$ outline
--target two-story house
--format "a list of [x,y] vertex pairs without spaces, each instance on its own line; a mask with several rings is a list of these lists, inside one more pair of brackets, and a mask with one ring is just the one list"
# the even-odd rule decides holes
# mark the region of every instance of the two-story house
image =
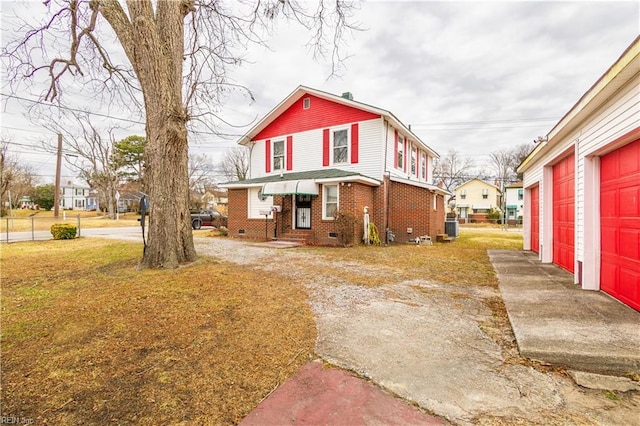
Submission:
[[64,210],[85,210],[87,204],[87,200],[90,196],[90,187],[76,184],[71,181],[67,181],[66,184],[60,186],[59,207]]
[[448,192],[432,184],[433,159],[438,155],[389,111],[355,101],[349,92],[339,96],[303,86],[299,86],[240,139],[239,143],[249,149],[250,165],[248,179],[220,184],[228,189],[228,221],[229,235],[253,238],[298,238],[312,244],[337,245],[336,212],[348,213],[356,219],[355,232],[356,243],[364,234],[365,215],[375,226],[382,241],[407,241],[427,235],[433,238],[444,232],[444,197]]
[[505,204],[505,212],[507,224],[512,225],[521,225],[524,212],[524,191],[522,182],[507,185],[504,190]]
[[475,178],[465,182],[454,189],[455,195],[455,207],[458,213],[459,223],[476,222],[482,222],[486,221],[487,214],[494,210],[500,211],[501,190],[497,186],[477,178]]

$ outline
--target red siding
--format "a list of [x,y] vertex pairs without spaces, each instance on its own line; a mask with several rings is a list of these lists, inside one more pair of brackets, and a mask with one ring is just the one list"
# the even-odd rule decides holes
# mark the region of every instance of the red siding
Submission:
[[286,170],[288,171],[292,170],[292,165],[293,137],[291,136],[287,136],[286,141]]
[[[253,139],[258,140],[310,130],[357,122],[379,118],[381,116],[354,107],[348,106],[314,96],[313,95],[303,94],[295,103],[276,118],[259,133]],[[310,98],[310,108],[305,110],[303,107],[303,98]]]
[[574,273],[575,245],[575,156],[573,153],[565,158],[553,167],[553,262],[572,273]]
[[530,215],[531,225],[530,229],[531,245],[531,250],[539,254],[540,223],[539,193],[539,186],[536,186],[529,191],[530,201]]
[[351,164],[357,164],[359,160],[359,125],[356,123],[351,125]]
[[330,130],[328,129],[324,129],[323,132],[323,136],[322,165],[325,166],[329,166],[329,156],[330,134]]
[[270,173],[271,169],[271,142],[270,140],[266,140],[265,145],[265,171],[266,173]]
[[601,192],[600,198],[601,232],[601,289],[636,310],[640,310],[640,139],[639,139],[601,158]]

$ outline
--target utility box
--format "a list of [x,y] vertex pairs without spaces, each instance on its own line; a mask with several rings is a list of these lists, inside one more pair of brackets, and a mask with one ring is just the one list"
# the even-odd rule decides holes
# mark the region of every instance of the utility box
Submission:
[[458,221],[454,218],[448,218],[445,222],[445,232],[448,236],[453,237],[458,237],[459,235],[459,226]]

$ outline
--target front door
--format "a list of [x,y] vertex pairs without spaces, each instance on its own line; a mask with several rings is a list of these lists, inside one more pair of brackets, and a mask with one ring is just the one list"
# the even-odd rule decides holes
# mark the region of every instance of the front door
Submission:
[[296,221],[295,225],[296,229],[311,229],[311,203],[312,195],[301,195],[299,194],[294,197],[296,197]]

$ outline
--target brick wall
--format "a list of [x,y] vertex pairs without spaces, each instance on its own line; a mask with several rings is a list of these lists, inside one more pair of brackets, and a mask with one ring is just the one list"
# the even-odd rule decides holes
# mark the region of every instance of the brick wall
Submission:
[[[435,194],[427,189],[396,182],[389,182],[389,227],[395,235],[395,242],[405,242],[422,235],[430,235],[434,241],[436,235],[444,232],[445,209],[443,196]],[[354,244],[362,242],[364,207],[368,205],[370,219],[377,227],[381,241],[385,241],[384,186],[372,187],[358,183],[339,184],[339,210],[352,213],[356,218],[354,226]],[[265,219],[247,219],[247,189],[229,189],[229,217],[228,224],[229,236],[265,240]],[[334,220],[322,220],[322,196],[312,197],[312,215],[311,222],[312,232],[303,232],[305,240],[308,244],[327,245],[340,245],[339,239],[329,235],[337,232]],[[282,205],[282,212],[277,214],[277,236],[282,237],[298,231],[293,229],[294,213],[292,196],[274,196],[274,205]],[[274,220],[271,216],[266,222],[266,231],[267,239],[274,237]],[[437,196],[437,210],[433,209],[433,196]],[[407,234],[407,228],[413,228],[412,234]],[[319,191],[322,195],[322,184]]]
[[[444,205],[444,197],[424,188],[391,181],[389,189],[389,228],[395,235],[395,242],[406,242],[419,236],[428,235],[435,241],[436,234],[444,233],[445,210]],[[434,209],[434,197],[436,197],[436,209]],[[413,229],[411,233],[407,232],[409,228]]]

